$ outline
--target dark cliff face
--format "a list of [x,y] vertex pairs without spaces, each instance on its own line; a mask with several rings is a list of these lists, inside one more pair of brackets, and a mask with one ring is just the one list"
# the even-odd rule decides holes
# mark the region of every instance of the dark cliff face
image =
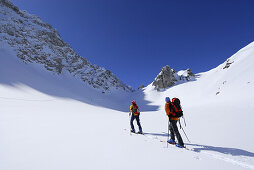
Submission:
[[84,58],[80,56],[65,42],[61,38],[58,32],[49,24],[44,22],[38,17],[30,14],[25,11],[20,10],[9,1],[7,0],[0,0],[0,41],[5,41],[14,49],[17,54],[17,57],[26,63],[35,63],[43,65],[47,70],[60,75],[65,70],[85,83],[103,92],[108,92],[112,90],[122,90],[130,92],[134,90],[122,82],[112,73],[110,71],[90,63]]

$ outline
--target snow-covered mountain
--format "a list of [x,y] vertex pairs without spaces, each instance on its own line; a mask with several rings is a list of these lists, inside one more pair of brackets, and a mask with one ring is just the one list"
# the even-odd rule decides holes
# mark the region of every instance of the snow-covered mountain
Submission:
[[110,71],[90,63],[84,58],[79,56],[67,43],[62,40],[56,29],[52,28],[52,26],[42,21],[39,17],[32,15],[25,11],[20,10],[9,1],[7,0],[0,0],[0,41],[3,41],[9,44],[15,51],[18,57],[27,64],[34,63],[40,64],[48,70],[59,75],[66,71],[80,80],[104,93],[114,90],[121,90],[129,92],[134,90],[132,88],[126,85],[121,81],[112,73]]
[[[64,170],[75,169],[132,169],[151,170],[156,169],[165,170],[170,168],[175,169],[193,169],[197,170],[230,169],[235,170],[254,169],[254,152],[253,135],[251,131],[254,127],[253,83],[254,43],[252,43],[231,57],[225,62],[216,68],[204,73],[197,74],[195,81],[190,81],[176,85],[159,92],[151,84],[139,91],[130,94],[131,98],[136,99],[141,111],[141,122],[145,135],[129,135],[129,121],[128,112],[119,111],[119,106],[128,109],[130,103],[123,102],[130,99],[125,93],[119,94],[117,98],[112,95],[96,93],[90,89],[81,92],[83,88],[73,76],[66,74],[60,77],[49,72],[35,64],[27,65],[16,58],[15,53],[9,45],[1,45],[0,52],[1,61],[0,68],[0,169],[17,170],[31,170],[36,169],[41,170],[45,169],[50,170],[60,169]],[[180,98],[183,107],[185,119],[187,126],[181,121],[185,132],[191,142],[187,140],[182,130],[180,131],[186,145],[189,150],[181,149],[166,144],[168,120],[164,112],[164,100],[166,96]],[[16,77],[16,82],[12,81],[11,77]],[[74,86],[78,93],[72,90]]]
[[[118,90],[122,88],[113,85],[109,85],[110,92],[103,94],[88,83],[84,84],[79,71],[84,69],[75,69],[81,58],[77,56],[77,62],[71,62],[67,59],[75,56],[76,52],[61,59],[64,66],[60,74],[54,59],[61,57],[56,54],[63,49],[71,49],[66,43],[62,49],[50,41],[47,34],[39,42],[33,35],[39,30],[53,31],[33,22],[45,23],[36,17],[30,15],[14,6],[8,1],[0,0],[0,31],[0,144],[0,170],[52,170],[89,169],[93,170],[106,169],[114,170],[121,169],[147,170],[188,169],[202,170],[227,169],[233,170],[254,169],[254,137],[251,131],[254,127],[253,121],[254,99],[254,42],[243,48],[219,66],[207,72],[192,75],[189,70],[176,72],[165,67],[166,70],[170,70],[169,76],[174,77],[175,84],[169,87],[165,86],[163,91],[158,91],[152,83],[138,91],[129,93],[132,90]],[[186,146],[189,150],[177,148],[166,144],[168,129],[168,121],[164,111],[164,101],[166,96],[171,98],[178,97],[181,101],[185,119],[180,121],[190,141],[189,143],[181,128],[180,131]],[[136,100],[141,112],[141,123],[145,135],[129,134],[129,119],[128,112],[131,99]],[[45,52],[52,55],[47,59],[38,59],[33,54],[41,54]],[[43,50],[32,47],[34,42],[41,43]],[[23,55],[22,49],[27,49],[30,55]],[[24,24],[14,24],[19,18]],[[91,65],[87,62],[84,67],[89,70]],[[55,47],[58,52],[52,52],[51,46]],[[26,38],[27,43],[18,43]],[[188,126],[183,126],[185,121]],[[8,30],[14,30],[13,34]],[[103,85],[101,89],[106,91]],[[49,67],[50,71],[44,69]],[[43,49],[48,47],[48,51]],[[26,25],[30,25],[28,29]]]

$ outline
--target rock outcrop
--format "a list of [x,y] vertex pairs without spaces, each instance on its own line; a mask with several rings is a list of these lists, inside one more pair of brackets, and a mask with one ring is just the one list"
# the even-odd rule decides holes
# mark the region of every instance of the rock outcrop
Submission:
[[174,74],[174,70],[170,69],[170,68],[168,65],[162,68],[160,73],[157,76],[154,81],[152,85],[155,86],[155,87],[157,90],[166,88],[171,86],[174,85],[177,80],[175,79]]
[[172,86],[176,84],[177,83],[182,83],[188,81],[194,80],[195,78],[195,76],[190,69],[180,71],[176,72],[173,68],[172,70],[168,65],[164,67],[163,67],[160,72],[155,79],[152,84],[152,86],[154,86],[156,90],[161,91],[159,90],[164,89]]
[[145,86],[144,84],[143,84],[139,86],[138,89],[139,90],[143,89]]

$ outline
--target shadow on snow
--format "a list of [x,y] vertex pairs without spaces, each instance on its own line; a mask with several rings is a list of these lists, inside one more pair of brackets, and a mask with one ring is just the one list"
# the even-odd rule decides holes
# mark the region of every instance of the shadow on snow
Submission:
[[[53,82],[53,86],[48,82],[46,83],[42,81],[32,80],[22,80],[20,79],[12,81],[5,81],[2,79],[0,79],[0,84],[9,86],[15,88],[20,88],[19,84],[20,85],[24,85],[29,87],[35,90],[50,96],[58,98],[64,98],[76,100],[84,103],[96,106],[103,107],[123,112],[129,112],[129,108],[133,99],[136,100],[136,95],[138,95],[137,103],[139,107],[141,112],[148,111],[157,111],[160,106],[150,105],[150,102],[144,99],[144,95],[142,91],[137,92],[133,92],[122,94],[116,95],[118,94],[103,94],[95,90],[85,86],[82,87],[82,82],[77,89],[77,85],[70,85],[69,83],[65,84],[58,86]],[[8,98],[9,101],[13,98],[9,98],[9,96],[0,96],[3,99]],[[32,97],[31,99],[24,99],[24,101],[33,101]],[[14,100],[23,100],[21,99],[13,99]],[[38,102],[40,100],[33,100]]]
[[164,137],[169,135],[166,133],[146,133],[148,132],[144,133],[144,135],[158,136],[163,136]]
[[[205,151],[211,151],[218,152],[224,154],[228,154],[234,156],[239,156],[254,157],[254,153],[241,149],[233,148],[219,147],[211,146],[196,144],[185,143],[185,145],[189,146],[193,146],[192,151],[200,153],[200,152]],[[169,134],[164,132],[162,133],[151,133],[147,132],[143,134],[145,135],[149,135],[159,137],[167,137],[168,135]],[[170,138],[170,135],[169,136]]]
[[[42,93],[55,97],[71,99],[75,100],[92,105],[96,106],[103,107],[124,112],[129,112],[129,108],[132,99],[137,100],[137,104],[139,105],[141,111],[155,111],[159,109],[159,106],[150,105],[149,101],[145,100],[145,94],[141,91],[133,92],[125,92],[120,90],[116,90],[111,93],[107,93],[103,94],[99,91],[86,84],[78,78],[73,76],[69,73],[64,73],[60,75],[53,74],[53,73],[46,70],[41,65],[33,64],[26,64],[21,61],[16,57],[11,55],[4,51],[2,51],[3,53],[1,60],[0,67],[0,84],[11,87],[15,88],[19,88],[24,85]],[[10,100],[9,96],[0,96],[2,99],[7,98]],[[29,99],[26,101],[31,101],[34,99]]]
[[212,151],[219,152],[225,154],[229,154],[233,156],[241,156],[254,157],[254,153],[244,150],[235,148],[218,147],[204,145],[194,144],[187,144],[185,145],[194,146],[193,151],[195,152],[208,151]]

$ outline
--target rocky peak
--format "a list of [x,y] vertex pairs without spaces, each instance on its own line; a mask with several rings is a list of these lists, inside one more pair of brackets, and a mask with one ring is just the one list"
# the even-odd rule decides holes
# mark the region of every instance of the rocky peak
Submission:
[[103,92],[108,92],[112,89],[115,89],[127,91],[133,91],[133,89],[122,82],[112,73],[108,70],[90,63],[84,58],[78,55],[60,36],[56,29],[52,28],[50,24],[46,23],[36,16],[30,14],[25,11],[19,10],[19,8],[15,6],[8,0],[0,0],[0,41],[5,41],[12,47],[17,54],[17,57],[27,64],[32,63],[36,63],[44,66],[47,70],[56,74],[61,75],[64,70],[83,81],[85,83]]
[[176,75],[174,76],[178,77],[179,80],[188,81],[192,80],[196,77],[195,76],[192,71],[188,68],[189,69],[185,70],[178,71]]
[[139,86],[138,89],[139,90],[143,89],[145,86],[144,84],[143,84]]
[[175,79],[174,74],[175,71],[172,69],[167,65],[168,66],[166,66],[162,68],[160,73],[157,76],[154,81],[152,85],[155,86],[155,87],[157,90],[169,87],[173,85],[174,85],[177,80]]
[[164,67],[163,67],[160,72],[155,79],[152,84],[152,86],[155,86],[155,90],[156,88],[159,92],[159,90],[167,88],[172,86],[176,84],[177,83],[181,83],[195,79],[195,76],[190,69],[178,71],[177,73],[174,69],[171,69],[168,65]]

